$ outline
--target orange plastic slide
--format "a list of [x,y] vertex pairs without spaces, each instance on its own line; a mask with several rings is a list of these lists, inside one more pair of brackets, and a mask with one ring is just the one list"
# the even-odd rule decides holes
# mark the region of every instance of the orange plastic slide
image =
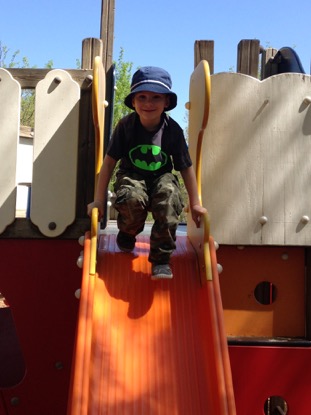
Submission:
[[90,252],[90,237],[88,233],[85,239],[83,275],[75,355],[73,364],[71,388],[68,406],[68,415],[209,415],[235,415],[235,407],[227,343],[222,318],[222,309],[214,244],[210,237],[210,248],[213,279],[202,284],[199,276],[197,256],[187,236],[177,236],[177,248],[172,257],[173,280],[154,281],[150,279],[150,265],[148,261],[149,237],[144,235],[138,237],[134,252],[130,254],[120,252],[116,246],[115,235],[100,235],[98,250],[97,272],[94,276],[89,274]]

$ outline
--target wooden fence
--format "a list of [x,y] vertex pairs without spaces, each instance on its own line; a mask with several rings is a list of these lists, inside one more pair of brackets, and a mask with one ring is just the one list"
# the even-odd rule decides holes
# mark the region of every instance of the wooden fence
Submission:
[[[89,219],[86,214],[86,204],[92,200],[94,189],[94,133],[91,102],[92,82],[92,66],[94,57],[102,54],[102,41],[93,38],[84,40],[82,45],[83,69],[79,70],[43,69],[0,69],[0,121],[1,142],[0,157],[1,174],[0,183],[0,238],[41,238],[50,237],[75,238],[81,236],[89,226]],[[29,217],[16,217],[16,204],[17,184],[16,180],[17,162],[17,151],[20,138],[20,105],[21,89],[35,89],[35,120],[33,150],[32,183],[29,188],[31,192],[29,211]]]
[[[266,73],[270,58],[277,51],[261,49],[259,40],[242,40],[238,46],[237,73],[227,73],[213,74],[211,78],[212,88],[210,116],[204,139],[203,200],[211,216],[212,234],[219,243],[229,244],[310,245],[311,195],[309,181],[311,166],[308,155],[311,150],[311,79],[309,75],[294,73],[281,74],[259,81],[259,72]],[[0,166],[0,238],[39,238],[50,237],[77,238],[89,227],[89,220],[86,214],[86,204],[92,200],[94,189],[94,133],[91,109],[92,69],[93,56],[103,53],[101,42],[96,39],[87,39],[84,44],[83,70],[11,69],[1,69],[0,78],[1,137]],[[31,196],[29,218],[16,218],[16,171],[19,124],[20,88],[36,88],[36,116],[35,120]],[[202,59],[208,59],[212,74],[214,65],[214,41],[196,41],[195,46],[195,65]]]

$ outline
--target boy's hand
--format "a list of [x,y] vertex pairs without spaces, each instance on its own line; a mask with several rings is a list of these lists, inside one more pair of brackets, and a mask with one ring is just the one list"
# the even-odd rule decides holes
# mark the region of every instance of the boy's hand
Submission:
[[201,220],[201,216],[202,216],[207,213],[207,209],[198,204],[197,205],[193,205],[191,208],[191,212],[192,218],[198,229],[200,226]]
[[94,208],[98,208],[98,217],[99,221],[103,216],[104,212],[104,204],[102,201],[96,200],[89,204],[88,204],[87,208],[87,212],[88,216],[92,217],[92,209]]

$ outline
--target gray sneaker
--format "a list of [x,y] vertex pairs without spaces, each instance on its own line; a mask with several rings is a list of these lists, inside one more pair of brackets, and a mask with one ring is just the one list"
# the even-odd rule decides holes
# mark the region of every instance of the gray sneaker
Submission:
[[152,267],[152,273],[151,278],[152,280],[165,279],[171,279],[173,278],[173,274],[169,264],[153,264]]

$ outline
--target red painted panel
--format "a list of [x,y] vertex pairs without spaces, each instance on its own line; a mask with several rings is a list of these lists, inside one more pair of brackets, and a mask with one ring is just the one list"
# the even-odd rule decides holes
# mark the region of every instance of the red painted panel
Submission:
[[7,415],[8,413],[5,407],[5,403],[3,394],[0,390],[0,414],[3,415]]
[[0,389],[14,386],[22,381],[25,375],[26,369],[22,351],[16,331],[15,325],[10,307],[0,307],[0,384]]
[[264,404],[267,398],[271,396],[280,396],[288,403],[288,414],[293,415],[307,414],[310,410],[311,382],[311,348],[293,347],[268,347],[246,346],[229,346],[235,396],[238,415],[260,415],[264,414]]
[[79,303],[74,294],[76,289],[81,287],[81,270],[76,266],[76,261],[82,249],[76,240],[0,240],[1,263],[0,268],[0,290],[8,301],[12,312],[26,365],[26,375],[24,379],[19,385],[9,389],[2,390],[3,403],[10,415],[61,415],[66,413],[72,355],[75,333],[77,312]]

